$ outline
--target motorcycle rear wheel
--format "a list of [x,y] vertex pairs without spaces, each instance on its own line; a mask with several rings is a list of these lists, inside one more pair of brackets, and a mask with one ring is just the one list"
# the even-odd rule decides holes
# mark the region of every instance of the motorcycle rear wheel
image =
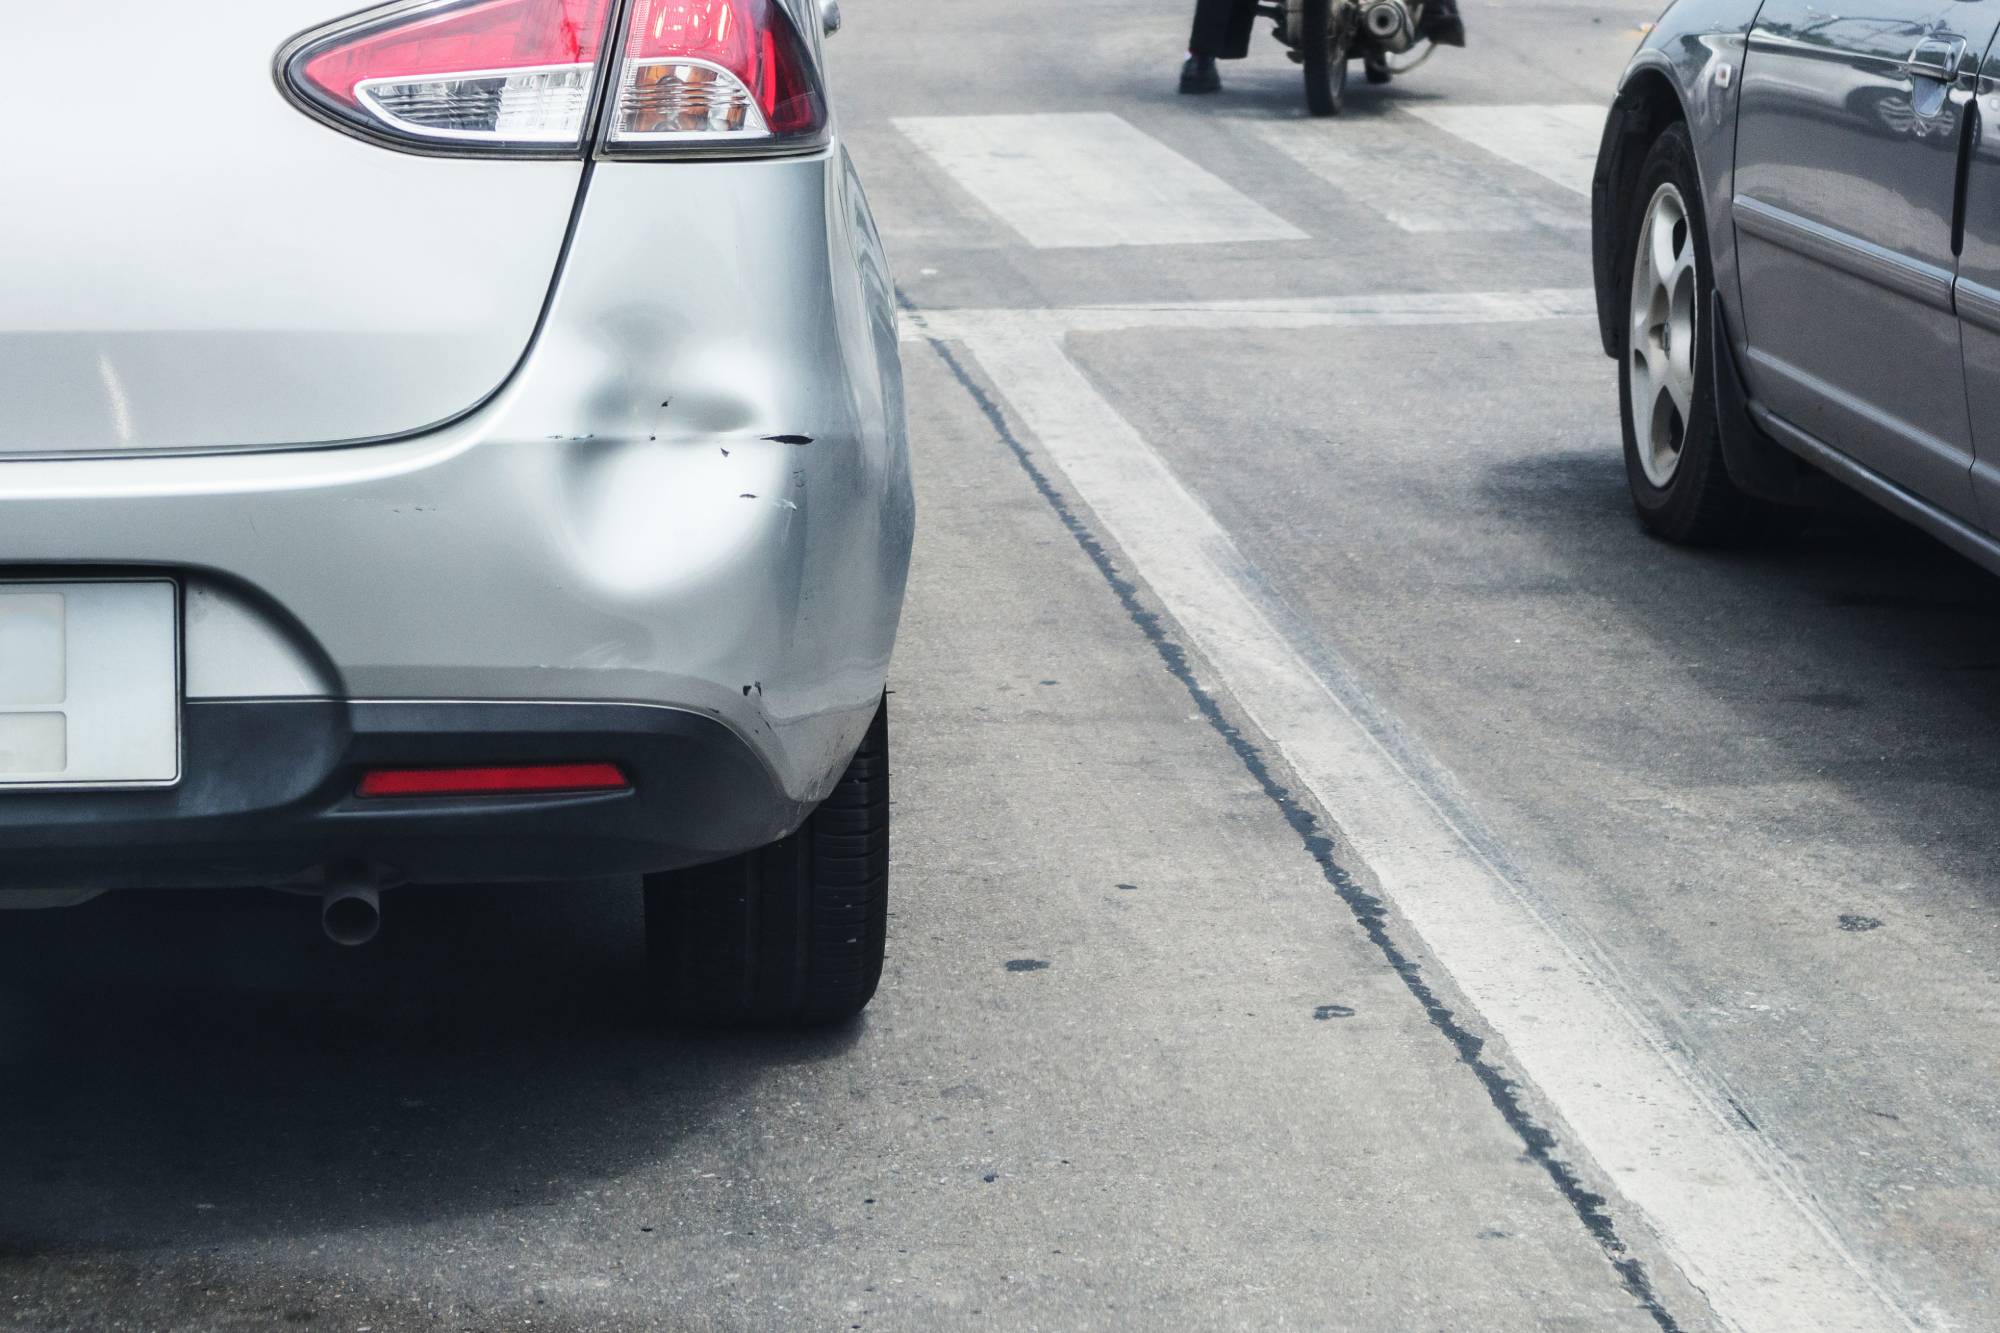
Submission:
[[1347,77],[1349,26],[1344,22],[1347,0],[1308,0],[1302,18],[1299,49],[1304,76],[1308,108],[1312,115],[1321,117],[1337,115],[1342,111]]

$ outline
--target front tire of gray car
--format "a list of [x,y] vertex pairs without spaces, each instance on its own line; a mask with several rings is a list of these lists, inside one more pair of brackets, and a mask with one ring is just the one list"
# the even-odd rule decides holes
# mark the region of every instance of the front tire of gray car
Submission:
[[1715,408],[1710,320],[1713,277],[1696,160],[1686,126],[1676,122],[1661,132],[1645,158],[1628,199],[1620,273],[1627,277],[1619,378],[1625,466],[1632,498],[1641,522],[1654,534],[1677,543],[1708,546],[1738,542],[1775,526],[1773,508],[1744,493],[1727,474]]
[[794,834],[774,844],[713,864],[646,877],[644,889],[649,981],[660,1013],[674,1021],[727,1026],[824,1026],[852,1019],[867,1005],[879,985],[886,943],[889,837],[889,759],[886,698],[836,789]]

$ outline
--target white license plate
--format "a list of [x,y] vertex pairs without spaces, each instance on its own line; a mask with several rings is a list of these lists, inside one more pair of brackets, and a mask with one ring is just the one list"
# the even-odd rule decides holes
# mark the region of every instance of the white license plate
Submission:
[[167,579],[81,582],[0,583],[0,788],[168,786],[180,778],[180,661],[177,586]]

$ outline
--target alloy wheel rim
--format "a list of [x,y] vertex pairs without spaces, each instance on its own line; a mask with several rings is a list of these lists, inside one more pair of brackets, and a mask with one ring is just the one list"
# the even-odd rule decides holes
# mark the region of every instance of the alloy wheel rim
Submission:
[[1693,410],[1698,309],[1696,247],[1685,201],[1674,183],[1661,184],[1649,204],[1634,256],[1627,363],[1631,424],[1641,466],[1648,481],[1657,488],[1667,488],[1677,471]]

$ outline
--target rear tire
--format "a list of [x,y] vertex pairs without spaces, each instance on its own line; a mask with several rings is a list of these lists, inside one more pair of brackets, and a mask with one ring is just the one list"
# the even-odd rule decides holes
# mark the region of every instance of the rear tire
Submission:
[[717,863],[645,877],[644,890],[649,979],[658,1010],[673,1020],[718,1025],[828,1025],[851,1019],[865,1007],[879,986],[886,941],[889,838],[889,762],[886,699],[835,790],[796,833],[776,843]]
[[1312,115],[1321,117],[1337,115],[1343,109],[1348,63],[1348,33],[1344,22],[1345,0],[1308,0],[1302,17],[1300,50],[1308,108]]
[[1646,155],[1628,200],[1619,274],[1626,297],[1622,306],[1619,386],[1627,483],[1639,518],[1647,529],[1666,540],[1687,545],[1724,545],[1780,535],[1803,525],[1800,511],[1764,503],[1741,490],[1727,472],[1716,412],[1711,320],[1713,276],[1696,159],[1686,126],[1676,122],[1662,131]]

